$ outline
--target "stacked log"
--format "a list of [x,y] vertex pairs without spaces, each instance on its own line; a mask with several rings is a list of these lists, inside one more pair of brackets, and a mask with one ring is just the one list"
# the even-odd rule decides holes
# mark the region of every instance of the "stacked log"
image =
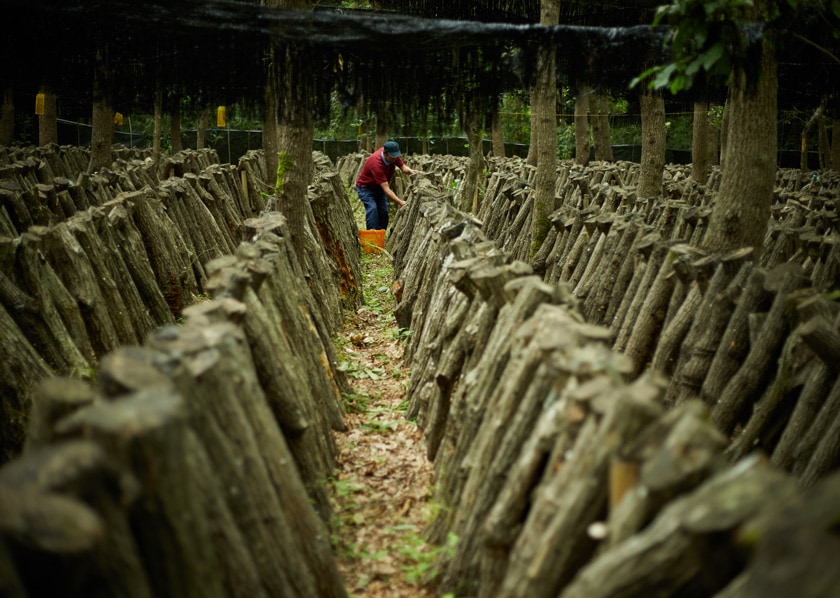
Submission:
[[[802,362],[785,367],[785,342],[800,331],[823,330],[815,336],[835,336],[832,314],[808,324],[815,314],[797,309],[797,305],[836,290],[839,266],[837,209],[840,178],[834,173],[824,173],[816,180],[798,171],[780,171],[776,199],[764,247],[757,263],[751,250],[743,249],[722,255],[710,254],[700,247],[720,177],[715,177],[704,187],[691,180],[683,167],[668,167],[662,199],[638,201],[632,187],[637,165],[620,163],[583,168],[565,162],[559,165],[556,192],[558,208],[551,217],[552,229],[538,254],[529,259],[531,172],[513,163],[511,169],[498,168],[489,175],[484,201],[478,215],[484,233],[513,260],[526,261],[548,284],[568,284],[586,322],[610,328],[611,347],[632,359],[631,378],[653,367],[671,378],[665,401],[671,406],[698,397],[709,406],[720,429],[727,434],[749,430],[730,453],[734,459],[759,448],[772,456],[781,437],[785,438],[778,461],[792,468],[790,439],[813,419],[814,406],[795,409],[803,381],[819,361],[810,350],[797,353]],[[814,382],[805,398],[815,405],[825,404],[831,389]],[[827,448],[822,463],[815,471],[824,471],[838,464],[837,450]],[[756,402],[763,401],[758,417],[750,423]],[[787,375],[793,366],[797,377]],[[833,410],[824,414],[833,421]]]
[[[588,188],[579,179],[571,189],[574,201],[555,236],[564,269],[553,281],[539,279],[526,264],[489,243],[477,219],[456,212],[445,192],[423,179],[413,184],[408,209],[399,211],[390,243],[402,296],[395,314],[399,324],[415,330],[405,351],[412,364],[408,414],[423,428],[429,457],[435,461],[437,514],[426,531],[432,542],[457,535],[455,554],[439,561],[442,592],[479,596],[618,595],[713,595],[761,585],[749,561],[756,546],[737,535],[738,530],[786,506],[796,521],[808,519],[796,480],[765,463],[757,451],[825,494],[822,480],[840,461],[836,378],[825,369],[840,345],[836,307],[814,283],[807,266],[794,261],[766,270],[750,261],[750,250],[710,256],[694,244],[710,205],[709,192],[674,175],[691,199],[638,203],[630,193]],[[765,561],[780,533],[767,522],[758,535]],[[830,545],[836,538],[817,522],[802,535]],[[513,214],[502,213],[499,226],[491,213],[480,219],[492,228],[515,222]],[[833,571],[818,570],[812,589],[837,578]],[[581,313],[593,314],[597,324],[615,323],[613,328],[583,324]],[[512,185],[495,172],[495,189]],[[608,264],[608,282],[601,281],[602,264]],[[501,196],[497,204],[507,209],[511,202]],[[616,216],[600,210],[613,205]],[[674,376],[671,385],[658,372]],[[586,301],[598,297],[598,309]]]
[[[60,218],[50,211],[45,220],[50,226],[38,226],[30,217],[22,234],[13,225],[0,243],[4,275],[0,281],[0,300],[9,319],[7,335],[27,342],[3,344],[2,359],[5,364],[26,363],[33,366],[4,378],[9,392],[4,393],[5,429],[2,451],[5,459],[20,451],[28,392],[36,381],[52,373],[89,377],[98,359],[121,345],[138,343],[151,329],[180,319],[183,309],[208,292],[208,262],[235,254],[241,238],[254,235],[243,223],[250,210],[234,167],[212,163],[213,154],[185,152],[177,157],[184,174],[159,181],[147,161],[132,158],[119,173],[104,171],[91,177],[84,175],[71,187],[86,191],[73,197],[89,199],[83,211],[76,205]],[[310,191],[310,200],[326,223],[316,228],[314,212],[310,213],[307,237],[312,250],[300,259],[293,260],[294,276],[311,289],[306,307],[324,352],[331,351],[330,339],[341,326],[342,297],[349,308],[358,305],[359,251],[352,211],[331,174],[324,173]],[[18,182],[19,192],[3,195],[16,201],[22,213],[32,207]],[[87,192],[98,188],[95,199]],[[114,196],[108,194],[126,188]]]
[[234,323],[250,310],[242,303],[229,298],[187,308],[185,326],[164,328],[150,335],[147,348],[123,347],[103,358],[96,388],[79,381],[54,378],[38,387],[25,455],[0,469],[0,586],[14,595],[127,596],[179,595],[204,596],[346,595],[331,552],[326,525],[318,516],[261,385],[249,343],[241,327]]

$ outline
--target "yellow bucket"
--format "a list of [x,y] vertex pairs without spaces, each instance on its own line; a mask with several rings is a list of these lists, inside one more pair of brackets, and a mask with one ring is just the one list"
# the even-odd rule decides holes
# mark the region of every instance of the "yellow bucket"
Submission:
[[362,251],[366,253],[379,253],[382,248],[384,248],[385,238],[385,229],[378,229],[376,230],[360,230],[359,232]]

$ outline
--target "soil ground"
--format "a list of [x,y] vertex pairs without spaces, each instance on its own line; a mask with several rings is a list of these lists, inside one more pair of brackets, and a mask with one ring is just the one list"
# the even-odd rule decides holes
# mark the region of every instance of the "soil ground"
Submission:
[[348,432],[335,434],[339,450],[338,471],[332,483],[335,516],[333,542],[336,555],[349,595],[359,597],[434,597],[435,556],[451,547],[430,546],[424,541],[422,533],[431,516],[434,475],[432,465],[426,458],[422,432],[415,423],[406,419],[406,393],[410,372],[403,361],[404,345],[411,332],[397,327],[392,313],[396,303],[391,293],[392,257],[385,252],[378,254],[362,254],[364,307],[345,316],[345,330],[336,341],[341,367],[348,376],[355,392],[344,397]]

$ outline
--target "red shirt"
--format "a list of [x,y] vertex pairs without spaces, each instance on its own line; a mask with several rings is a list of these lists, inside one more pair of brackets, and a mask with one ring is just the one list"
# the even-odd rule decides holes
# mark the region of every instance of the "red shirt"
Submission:
[[401,168],[405,165],[400,156],[392,163],[387,165],[383,157],[384,148],[380,148],[368,157],[363,166],[355,184],[360,187],[368,187],[381,186],[384,182],[389,182],[397,167]]

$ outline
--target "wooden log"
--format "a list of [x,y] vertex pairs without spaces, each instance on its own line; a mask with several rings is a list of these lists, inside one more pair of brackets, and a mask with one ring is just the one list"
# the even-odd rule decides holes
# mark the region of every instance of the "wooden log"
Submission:
[[[587,321],[593,324],[602,325],[608,325],[608,307],[612,298],[621,297],[629,280],[628,275],[632,275],[632,270],[627,269],[624,277],[620,278],[623,264],[627,262],[631,253],[631,249],[641,228],[637,222],[631,221],[611,226],[611,235],[614,230],[620,238],[615,245],[615,250],[610,254],[604,267],[599,272],[597,286],[594,291],[591,291],[585,303],[589,308],[584,308]],[[632,257],[628,262],[632,264]]]
[[668,248],[665,244],[660,244],[658,235],[654,233],[643,240],[638,247],[641,257],[643,266],[638,273],[634,274],[634,280],[631,284],[632,293],[628,293],[625,297],[613,323],[611,327],[615,335],[613,349],[622,353],[626,347],[633,329],[635,320],[640,312],[643,303],[651,286],[656,279],[661,264],[669,253]]
[[[100,535],[84,556],[84,562],[71,558],[56,557],[47,551],[35,553],[25,552],[18,566],[33,596],[50,593],[47,588],[67,596],[100,596],[151,597],[152,593],[130,529],[126,509],[137,497],[138,489],[136,481],[105,454],[103,448],[89,441],[73,440],[40,447],[8,465],[0,473],[0,486],[11,487],[28,493],[36,501],[45,496],[60,496],[65,499],[77,501],[80,507],[87,506],[101,523]],[[50,566],[50,576],[43,576],[43,566]]]
[[126,273],[130,278],[148,315],[149,322],[139,320],[144,326],[140,332],[144,333],[153,327],[174,323],[174,317],[158,285],[141,236],[134,224],[129,211],[132,207],[132,203],[119,198],[104,205],[108,220],[108,231],[104,238],[109,239],[109,245],[120,254]]
[[38,314],[43,320],[46,331],[37,325],[34,329],[41,337],[37,344],[56,370],[62,373],[85,372],[90,368],[89,361],[95,357],[93,347],[84,321],[74,298],[52,266],[43,259],[44,251],[41,235],[41,229],[32,229],[36,234],[26,233],[21,235],[15,258],[15,267],[20,276],[22,290],[26,290],[38,303]]
[[251,552],[259,575],[270,595],[344,595],[330,548],[325,527],[312,507],[287,445],[273,417],[257,379],[250,350],[241,330],[230,323],[213,323],[199,319],[178,331],[169,330],[150,336],[149,347],[173,356],[180,355],[185,365],[176,378],[176,386],[185,397],[191,423],[207,453],[225,491],[225,498]]
[[638,482],[610,512],[607,522],[608,535],[598,550],[600,554],[622,543],[644,528],[666,505],[677,497],[692,491],[703,483],[709,476],[723,469],[726,461],[721,457],[728,440],[708,422],[708,408],[698,401],[689,401],[673,409],[646,428],[640,435],[617,451],[623,462],[636,466],[640,472]]
[[97,270],[73,234],[73,229],[69,223],[64,222],[43,231],[44,249],[52,266],[56,270],[76,302],[80,315],[84,319],[93,349],[97,355],[103,355],[121,344],[123,326],[118,326],[109,308],[109,300],[115,300],[114,289],[112,280],[104,285],[100,285]]
[[140,484],[141,491],[132,514],[132,529],[154,595],[224,596],[223,565],[215,559],[211,524],[204,513],[204,498],[200,495],[198,477],[211,474],[196,467],[200,463],[187,439],[189,433],[183,399],[175,394],[153,390],[140,392],[113,402],[98,402],[69,416],[56,427],[57,434],[72,436],[83,434],[100,444],[123,465],[130,468]]
[[24,452],[28,453],[39,448],[47,447],[55,440],[54,426],[63,418],[92,403],[95,397],[93,390],[89,383],[79,380],[60,378],[47,378],[38,384],[32,392],[32,405],[27,426]]
[[790,299],[790,294],[802,285],[801,269],[797,267],[781,267],[767,276],[773,275],[772,283],[777,293],[759,337],[752,347],[744,362],[735,375],[724,388],[712,412],[713,421],[726,433],[731,432],[746,408],[750,405],[761,388],[761,383],[768,368],[772,367],[774,359],[779,353],[783,339],[788,331],[784,316]]
[[716,596],[720,598],[732,598],[736,596],[760,596],[770,598],[783,598],[794,595],[807,596],[831,595],[840,582],[840,576],[833,557],[840,549],[840,545],[832,526],[837,516],[838,477],[834,475],[823,480],[813,487],[793,497],[782,498],[774,503],[775,508],[765,509],[740,536],[745,537],[748,533],[753,550],[745,570],[740,576]]
[[677,404],[687,399],[699,396],[701,387],[728,326],[735,307],[735,301],[738,290],[742,288],[750,269],[749,267],[742,268],[739,275],[735,276],[730,265],[720,261],[715,269],[715,273],[705,286],[702,300],[699,304],[690,329],[687,334],[674,369],[674,383],[669,389],[666,400],[671,404]]
[[814,485],[816,481],[835,468],[840,457],[840,405],[840,381],[835,381],[817,418],[800,445],[800,449],[794,469],[795,473],[799,473],[801,483],[807,487]]
[[[702,300],[698,284],[692,283],[686,296],[676,313],[669,321],[666,315],[666,323],[659,340],[656,344],[651,362],[651,368],[668,376],[672,376],[678,361],[680,349],[695,319],[695,313]],[[666,395],[666,402],[672,405],[673,401]]]
[[[660,592],[670,595],[712,595],[730,583],[739,573],[739,564],[744,557],[744,550],[732,542],[718,541],[758,512],[769,496],[790,497],[797,489],[791,479],[777,472],[756,466],[752,462],[719,474],[691,494],[673,502],[641,533],[609,550],[583,568],[575,579],[560,594],[563,598],[586,597],[630,597]],[[708,566],[713,559],[716,566]]]
[[735,281],[728,291],[728,295],[735,301],[735,308],[703,382],[700,395],[704,403],[712,407],[716,405],[726,384],[736,373],[746,357],[750,344],[748,324],[749,314],[759,310],[767,297],[767,292],[764,288],[765,271],[750,264],[744,274],[747,279],[741,284]]
[[131,215],[144,243],[149,261],[162,294],[171,312],[175,318],[179,317],[184,306],[190,303],[192,296],[199,294],[199,287],[193,267],[196,258],[184,242],[183,238],[170,219],[163,215],[164,209],[162,202],[149,189],[137,194],[129,194],[125,196],[125,201],[131,201],[133,208]]
[[[485,416],[487,403],[494,390],[499,384],[510,357],[513,330],[523,321],[532,315],[539,305],[552,299],[554,289],[547,284],[532,282],[521,289],[515,300],[498,310],[498,317],[485,320],[491,331],[482,352],[472,354],[479,358],[472,369],[471,381],[458,391],[451,408],[450,421],[459,423],[448,427],[441,446],[436,456],[435,468],[439,484],[441,503],[452,506],[459,502],[468,471],[462,466]],[[430,525],[428,532],[432,541],[441,541],[451,528],[452,508],[440,512]],[[490,316],[495,315],[496,310],[486,310]]]
[[833,382],[830,365],[815,365],[809,372],[792,413],[771,456],[771,464],[785,471],[792,471],[798,456],[801,456],[799,469],[800,473],[812,452],[819,435],[816,432],[812,438],[808,438],[809,428],[813,425],[818,414],[825,403]]
[[640,432],[661,413],[661,406],[656,404],[656,394],[662,391],[637,385],[637,390],[619,389],[603,397],[604,413],[600,423],[595,416],[587,419],[568,458],[557,475],[547,476],[535,491],[535,498],[528,517],[515,543],[499,596],[556,595],[593,553],[595,545],[588,535],[587,527],[604,516],[607,503],[607,481],[610,459],[617,448]]
[[72,232],[91,262],[111,311],[117,332],[122,344],[138,344],[145,333],[153,328],[154,324],[127,267],[112,235],[109,223],[102,208],[94,208],[88,211],[81,212],[69,221]]
[[633,379],[649,366],[649,360],[661,331],[665,318],[667,305],[675,284],[675,278],[673,274],[673,262],[679,258],[680,251],[678,247],[668,250],[650,287],[635,319],[632,331],[628,335],[624,353],[632,360],[633,366],[630,375]]
[[803,384],[808,377],[807,372],[803,375],[802,370],[813,367],[812,355],[802,346],[802,339],[795,330],[786,340],[778,361],[778,367],[773,380],[767,387],[753,407],[752,413],[743,429],[727,450],[727,454],[732,461],[737,460],[753,450],[760,450],[767,454],[772,454],[783,428],[789,419],[801,392]]

